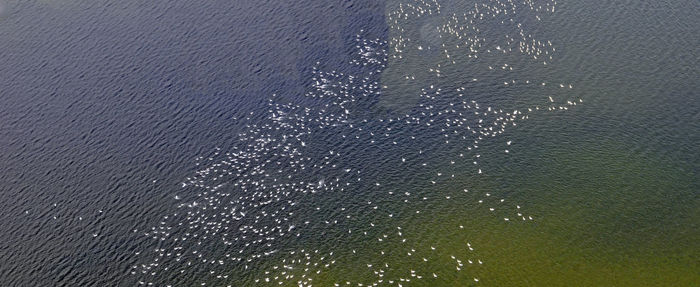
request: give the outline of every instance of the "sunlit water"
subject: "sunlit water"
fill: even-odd
[[[638,2],[584,3],[569,1],[411,1],[320,3],[191,3],[61,2],[0,3],[1,88],[0,125],[2,182],[1,281],[6,286],[131,286],[135,285],[178,286],[373,286],[693,286],[699,284],[698,131],[698,4],[690,1],[676,3]]]

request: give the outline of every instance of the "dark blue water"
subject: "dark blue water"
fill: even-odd
[[[338,253],[341,264],[318,284],[368,277],[364,266],[371,258],[353,259],[354,249],[371,243],[342,235],[346,229],[384,221],[364,207],[345,212],[334,207],[359,206],[372,195],[375,180],[394,184],[388,190],[431,196],[431,192],[455,190],[452,200],[433,202],[419,208],[435,212],[427,219],[408,216],[398,224],[415,233],[422,247],[434,245],[450,250],[463,250],[466,239],[479,243],[487,266],[464,275],[441,275],[444,281],[412,281],[417,285],[474,284],[477,276],[485,286],[562,285],[576,281],[584,285],[664,286],[697,284],[700,201],[697,181],[700,128],[698,5],[697,1],[580,3],[563,0],[554,15],[539,23],[522,18],[536,36],[554,41],[558,53],[546,70],[508,56],[484,56],[482,60],[443,68],[439,79],[426,69],[443,60],[441,53],[427,51],[408,56],[405,61],[388,59],[386,70],[367,76],[387,87],[377,87],[382,96],[355,103],[356,118],[389,119],[420,111],[421,90],[432,84],[447,91],[466,86],[469,99],[510,109],[543,104],[549,96],[584,100],[570,111],[534,117],[506,134],[518,145],[508,148],[519,157],[505,156],[501,143],[482,142],[486,179],[472,178],[476,170],[469,159],[452,166],[447,163],[464,149],[456,145],[441,146],[443,132],[435,128],[374,121],[362,125],[363,132],[327,127],[308,142],[308,149],[318,152],[340,151],[348,156],[338,162],[363,172],[365,184],[345,194],[300,201],[299,214],[316,219],[359,217],[358,221],[333,229],[320,223],[302,236],[278,242],[281,249],[315,248]],[[202,190],[181,187],[198,169],[196,157],[221,159],[216,150],[231,151],[242,145],[241,134],[251,129],[246,125],[269,123],[270,100],[324,110],[326,101],[305,97],[316,81],[315,71],[365,75],[374,68],[350,64],[357,56],[357,38],[381,40],[374,46],[388,48],[398,33],[386,16],[402,4],[422,1],[300,1],[284,3],[277,1],[150,1],[142,3],[126,1],[0,1],[0,223],[0,286],[134,286],[140,281],[188,286],[198,282],[252,286],[273,259],[248,266],[230,262],[230,279],[210,279],[206,263],[189,269],[184,277],[160,270],[158,276],[131,274],[134,265],[153,263],[152,249],[173,247],[143,235],[167,215],[180,212],[179,201],[198,200]],[[503,225],[503,214],[470,212],[480,206],[473,197],[459,197],[464,184],[531,207],[527,212],[542,220],[522,228]],[[570,91],[502,85],[505,76],[485,70],[495,62],[523,64],[513,77],[574,84]],[[430,28],[447,20],[434,16],[405,24],[424,46],[442,42]],[[398,137],[376,143],[340,137],[383,131],[390,126]],[[331,180],[339,170],[290,173],[310,181]],[[457,13],[472,7],[471,1],[441,1],[443,13]],[[396,211],[397,217],[410,213],[391,197],[376,197],[380,207]],[[458,174],[457,183],[429,184],[437,171]],[[496,40],[504,30],[495,24],[484,28]],[[387,260],[407,269],[415,268],[398,256]],[[416,167],[398,168],[398,159],[405,156]],[[456,230],[457,222],[474,231],[461,237]],[[446,108],[456,94],[433,102]],[[424,173],[419,163],[427,162],[436,169]],[[329,207],[329,211],[311,213],[315,206]],[[403,81],[406,73],[417,75],[417,80]],[[415,155],[415,150],[429,154],[428,159]],[[211,254],[227,251],[213,245]],[[445,262],[437,270],[455,268]]]
[[[0,282],[5,286],[86,286],[129,285],[136,278],[125,276],[133,260],[128,257],[144,236],[130,231],[150,226],[164,210],[171,207],[172,188],[193,171],[193,158],[219,147],[231,146],[241,128],[240,120],[261,109],[270,95],[274,93],[295,100],[303,92],[313,64],[321,60],[328,65],[339,67],[349,58],[347,49],[361,28],[378,37],[385,33],[382,5],[373,1],[299,2],[220,1],[205,3],[193,1],[159,1],[144,3],[117,1],[80,1],[68,3],[45,1],[2,2],[3,11],[0,15],[1,100],[0,109],[0,166],[2,177],[1,250]],[[98,233],[98,241],[84,236]]]

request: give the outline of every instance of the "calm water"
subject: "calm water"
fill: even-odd
[[[557,1],[554,13],[522,9],[490,20],[487,7],[508,7],[506,1],[437,1],[404,1],[212,1],[23,1],[0,1],[0,221],[0,286],[131,286],[149,282],[159,286],[272,286],[296,286],[299,280],[319,286],[345,285],[431,286],[700,286],[700,187],[698,183],[700,127],[700,6],[697,1]],[[478,127],[478,119],[501,123],[517,109],[523,112],[497,136],[470,133],[464,126]],[[470,42],[437,27],[479,27],[478,59],[463,50]],[[505,35],[517,35],[519,22],[525,35],[534,36],[538,60],[517,51],[519,38],[512,43]],[[456,20],[474,10],[474,2],[487,19],[471,25]],[[356,99],[339,107],[339,96]],[[484,115],[487,106],[505,113]],[[290,159],[293,149],[303,154]]]

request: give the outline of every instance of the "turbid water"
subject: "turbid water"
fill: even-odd
[[[0,211],[0,286],[334,286],[697,286],[700,282],[700,206],[698,178],[700,127],[700,33],[700,5],[695,1],[431,1],[228,2],[156,1],[143,2],[107,1],[0,1]]]

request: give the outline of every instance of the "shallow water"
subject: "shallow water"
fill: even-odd
[[[171,285],[258,286],[267,278],[281,277],[267,284],[297,285],[297,279],[319,286],[350,283],[421,286],[693,286],[700,283],[700,205],[698,179],[700,117],[698,96],[700,8],[695,1],[609,1],[603,2],[557,1],[554,14],[519,10],[514,17],[531,34],[556,48],[546,66],[517,52],[500,54],[494,49],[514,27],[493,21],[478,23],[485,40],[476,59],[454,51],[449,61],[436,47],[460,42],[433,29],[470,10],[475,2],[493,5],[497,1],[439,1],[440,13],[406,19],[398,28],[391,13],[408,4],[429,6],[433,1],[364,1],[319,3],[151,1],[147,4],[119,1],[28,2],[2,1],[0,5],[0,191],[2,195],[0,237],[0,283],[4,286],[133,286],[139,282]],[[198,171],[264,139],[297,133],[282,124],[299,124],[294,114],[321,119],[310,123],[307,139],[287,142],[308,157],[308,169],[290,167],[249,175],[257,184],[249,185],[234,175],[214,181],[215,170],[202,176]],[[442,124],[455,114],[437,111],[466,100],[509,112],[517,108],[527,116],[495,137],[479,140],[478,149],[465,150],[472,142],[448,133],[464,128],[425,125],[430,118]],[[253,207],[264,198],[247,198],[236,203],[250,210],[226,223],[212,208],[233,207],[226,202],[246,195],[273,196],[271,186],[252,192],[265,176],[305,186],[268,205]],[[317,95],[343,88],[315,84],[321,74],[335,71],[347,85],[347,75],[357,75],[351,86],[360,87],[363,76],[374,84],[353,92],[357,100],[339,109]],[[281,227],[268,246],[240,237],[245,228]],[[387,60],[363,65],[356,46],[387,50]],[[399,35],[413,40],[401,59],[392,58],[392,46]],[[203,255],[207,262],[197,261],[197,255],[171,256],[179,245]],[[271,151],[253,150],[260,159],[290,163]],[[252,129],[246,125],[270,126],[269,135],[241,136]],[[205,227],[207,222],[230,227],[229,236]],[[545,112],[550,96],[567,111]],[[283,210],[283,224],[260,214]],[[420,116],[421,104],[434,105],[434,115]],[[195,241],[179,223],[207,238]],[[299,258],[302,264],[284,272],[281,266]],[[468,115],[465,124],[475,127],[478,116]],[[187,179],[200,175],[204,189]],[[405,118],[406,113],[422,118],[420,124]],[[185,244],[172,240],[179,236],[191,239]],[[321,265],[304,271],[306,261]],[[168,235],[151,232],[168,226]],[[548,86],[521,84],[525,79]],[[254,223],[253,214],[268,218]],[[533,106],[543,107],[542,111],[526,112]],[[235,244],[222,244],[237,237]]]

